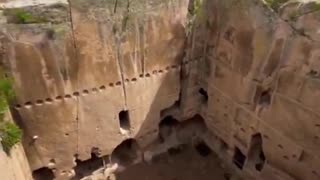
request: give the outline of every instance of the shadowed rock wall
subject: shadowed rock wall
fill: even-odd
[[[222,1],[214,0],[208,2],[206,13],[208,15],[206,33],[204,52],[206,52],[201,62],[210,68],[209,75],[204,79],[207,83],[199,87],[207,88],[208,100],[207,110],[203,116],[210,130],[231,147],[235,147],[247,156],[243,169],[262,179],[316,179],[320,179],[319,138],[319,127],[318,90],[319,82],[318,78],[319,46],[319,19],[320,15],[319,4],[314,2],[305,4],[301,3],[286,3],[276,12],[260,1],[241,0],[237,1]],[[260,170],[250,166],[250,161],[257,161],[249,157],[253,151],[252,144],[256,143],[254,137],[260,135],[265,159],[264,169]],[[230,158],[234,157],[233,150]]]

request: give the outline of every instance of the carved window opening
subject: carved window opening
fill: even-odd
[[[262,92],[259,100],[259,104],[263,106],[269,106],[271,103],[271,94],[270,90],[267,90]]]
[[[233,162],[239,169],[243,169],[244,163],[245,165],[246,157],[242,152],[241,152],[239,148],[235,147],[235,150],[233,158]]]
[[[266,158],[265,160],[265,156],[262,150],[259,155],[258,161],[259,160],[256,164],[255,166],[256,170],[261,171],[262,171],[262,170],[264,166],[265,162]]]
[[[119,117],[120,129],[124,131],[129,131],[130,129],[130,125],[129,112],[127,111],[122,111],[119,113]]]
[[[206,91],[202,88],[200,88],[199,90],[199,94],[200,93],[202,97],[202,101],[206,104],[207,104],[209,97],[207,91]]]
[[[253,136],[252,136],[249,153],[248,158],[248,164],[252,166],[254,166],[257,171],[262,171],[263,168],[265,163],[266,159],[265,155],[263,151],[262,142],[263,141],[262,138],[261,134],[257,134]]]

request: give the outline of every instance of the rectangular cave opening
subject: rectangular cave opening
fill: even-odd
[[[129,131],[130,129],[130,125],[129,112],[127,111],[121,111],[119,114],[119,121],[120,127],[122,130]]]
[[[265,106],[269,106],[271,103],[271,91],[269,90],[265,90],[267,91],[263,91],[260,96],[259,103],[261,105]]]
[[[256,91],[254,99],[257,104],[258,105],[262,107],[266,107],[270,106],[272,99],[272,89],[268,88],[269,89],[265,89],[262,87],[258,86]]]
[[[262,150],[259,154],[259,156],[255,165],[255,167],[257,171],[262,171],[263,167],[264,167],[265,161],[266,159],[264,154]]]
[[[233,158],[233,162],[239,169],[243,169],[244,164],[246,160],[246,156],[242,153],[238,147],[235,147],[235,150]]]
[[[209,97],[207,91],[202,88],[200,88],[198,92],[199,92],[202,97],[202,102],[205,104],[209,103],[208,102]]]
[[[254,168],[258,171],[263,171],[261,170],[265,167],[264,166],[266,159],[263,149],[262,144],[263,146],[262,137],[260,133],[257,134],[253,135],[251,140],[249,152],[248,157],[248,165],[250,166],[254,166]]]

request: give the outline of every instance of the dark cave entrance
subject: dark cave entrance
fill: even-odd
[[[46,167],[42,168],[41,168],[37,170],[33,171],[32,175],[34,179],[35,180],[53,180],[55,178],[54,174],[52,170]]]
[[[207,91],[202,88],[200,88],[198,92],[200,93],[202,100],[203,103],[207,104],[208,102],[209,97]]]
[[[91,158],[87,160],[83,161],[79,160],[76,155],[76,167],[74,168],[76,176],[73,179],[73,180],[80,179],[82,178],[90,175],[95,171],[99,169],[103,168],[108,160],[108,156],[100,157],[97,156],[95,152],[91,153]]]
[[[119,120],[120,128],[124,130],[129,131],[131,126],[130,124],[129,113],[128,111],[121,111],[119,114]]]
[[[132,164],[137,160],[141,158],[141,156],[138,144],[137,144],[136,140],[132,139],[128,139],[124,141],[119,145],[115,148],[111,155],[111,163],[118,163],[123,166],[128,166]]]
[[[179,122],[171,116],[168,116],[166,117],[162,120],[161,121],[159,124],[159,138],[161,142],[164,142],[166,138],[172,134],[174,130],[174,128],[176,128],[179,124]]]
[[[211,148],[203,141],[202,140],[198,142],[194,145],[194,146],[198,153],[200,155],[204,157],[205,157],[209,156],[212,152]]]
[[[262,138],[261,134],[256,134],[252,136],[251,141],[248,157],[248,166],[253,168],[258,171],[263,171],[261,170],[265,167],[264,166],[266,159],[263,149],[262,144],[263,146]]]
[[[241,151],[238,147],[235,147],[234,155],[233,158],[233,162],[238,168],[242,170],[246,160],[246,157]]]

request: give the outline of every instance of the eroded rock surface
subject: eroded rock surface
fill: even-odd
[[[92,163],[97,164],[97,174],[104,176],[99,164],[109,163],[113,166],[124,162],[123,158],[113,158],[118,147],[137,148],[126,158],[139,157],[138,162],[147,161],[171,147],[191,141],[195,133],[232,168],[247,178],[265,179],[316,180],[320,178],[320,129],[319,104],[320,12],[319,3],[315,1],[301,2],[286,2],[276,9],[270,8],[268,3],[261,0],[138,0],[76,0],[64,1],[52,0],[0,1],[0,57],[15,79],[16,101],[12,108],[16,119],[24,131],[24,146],[32,171],[46,173],[59,179],[69,179],[78,176],[81,171],[80,164]],[[195,117],[203,119],[203,123],[186,123]],[[176,120],[163,123],[168,116]],[[158,140],[166,145],[157,145]],[[128,140],[135,142],[127,144]]]

